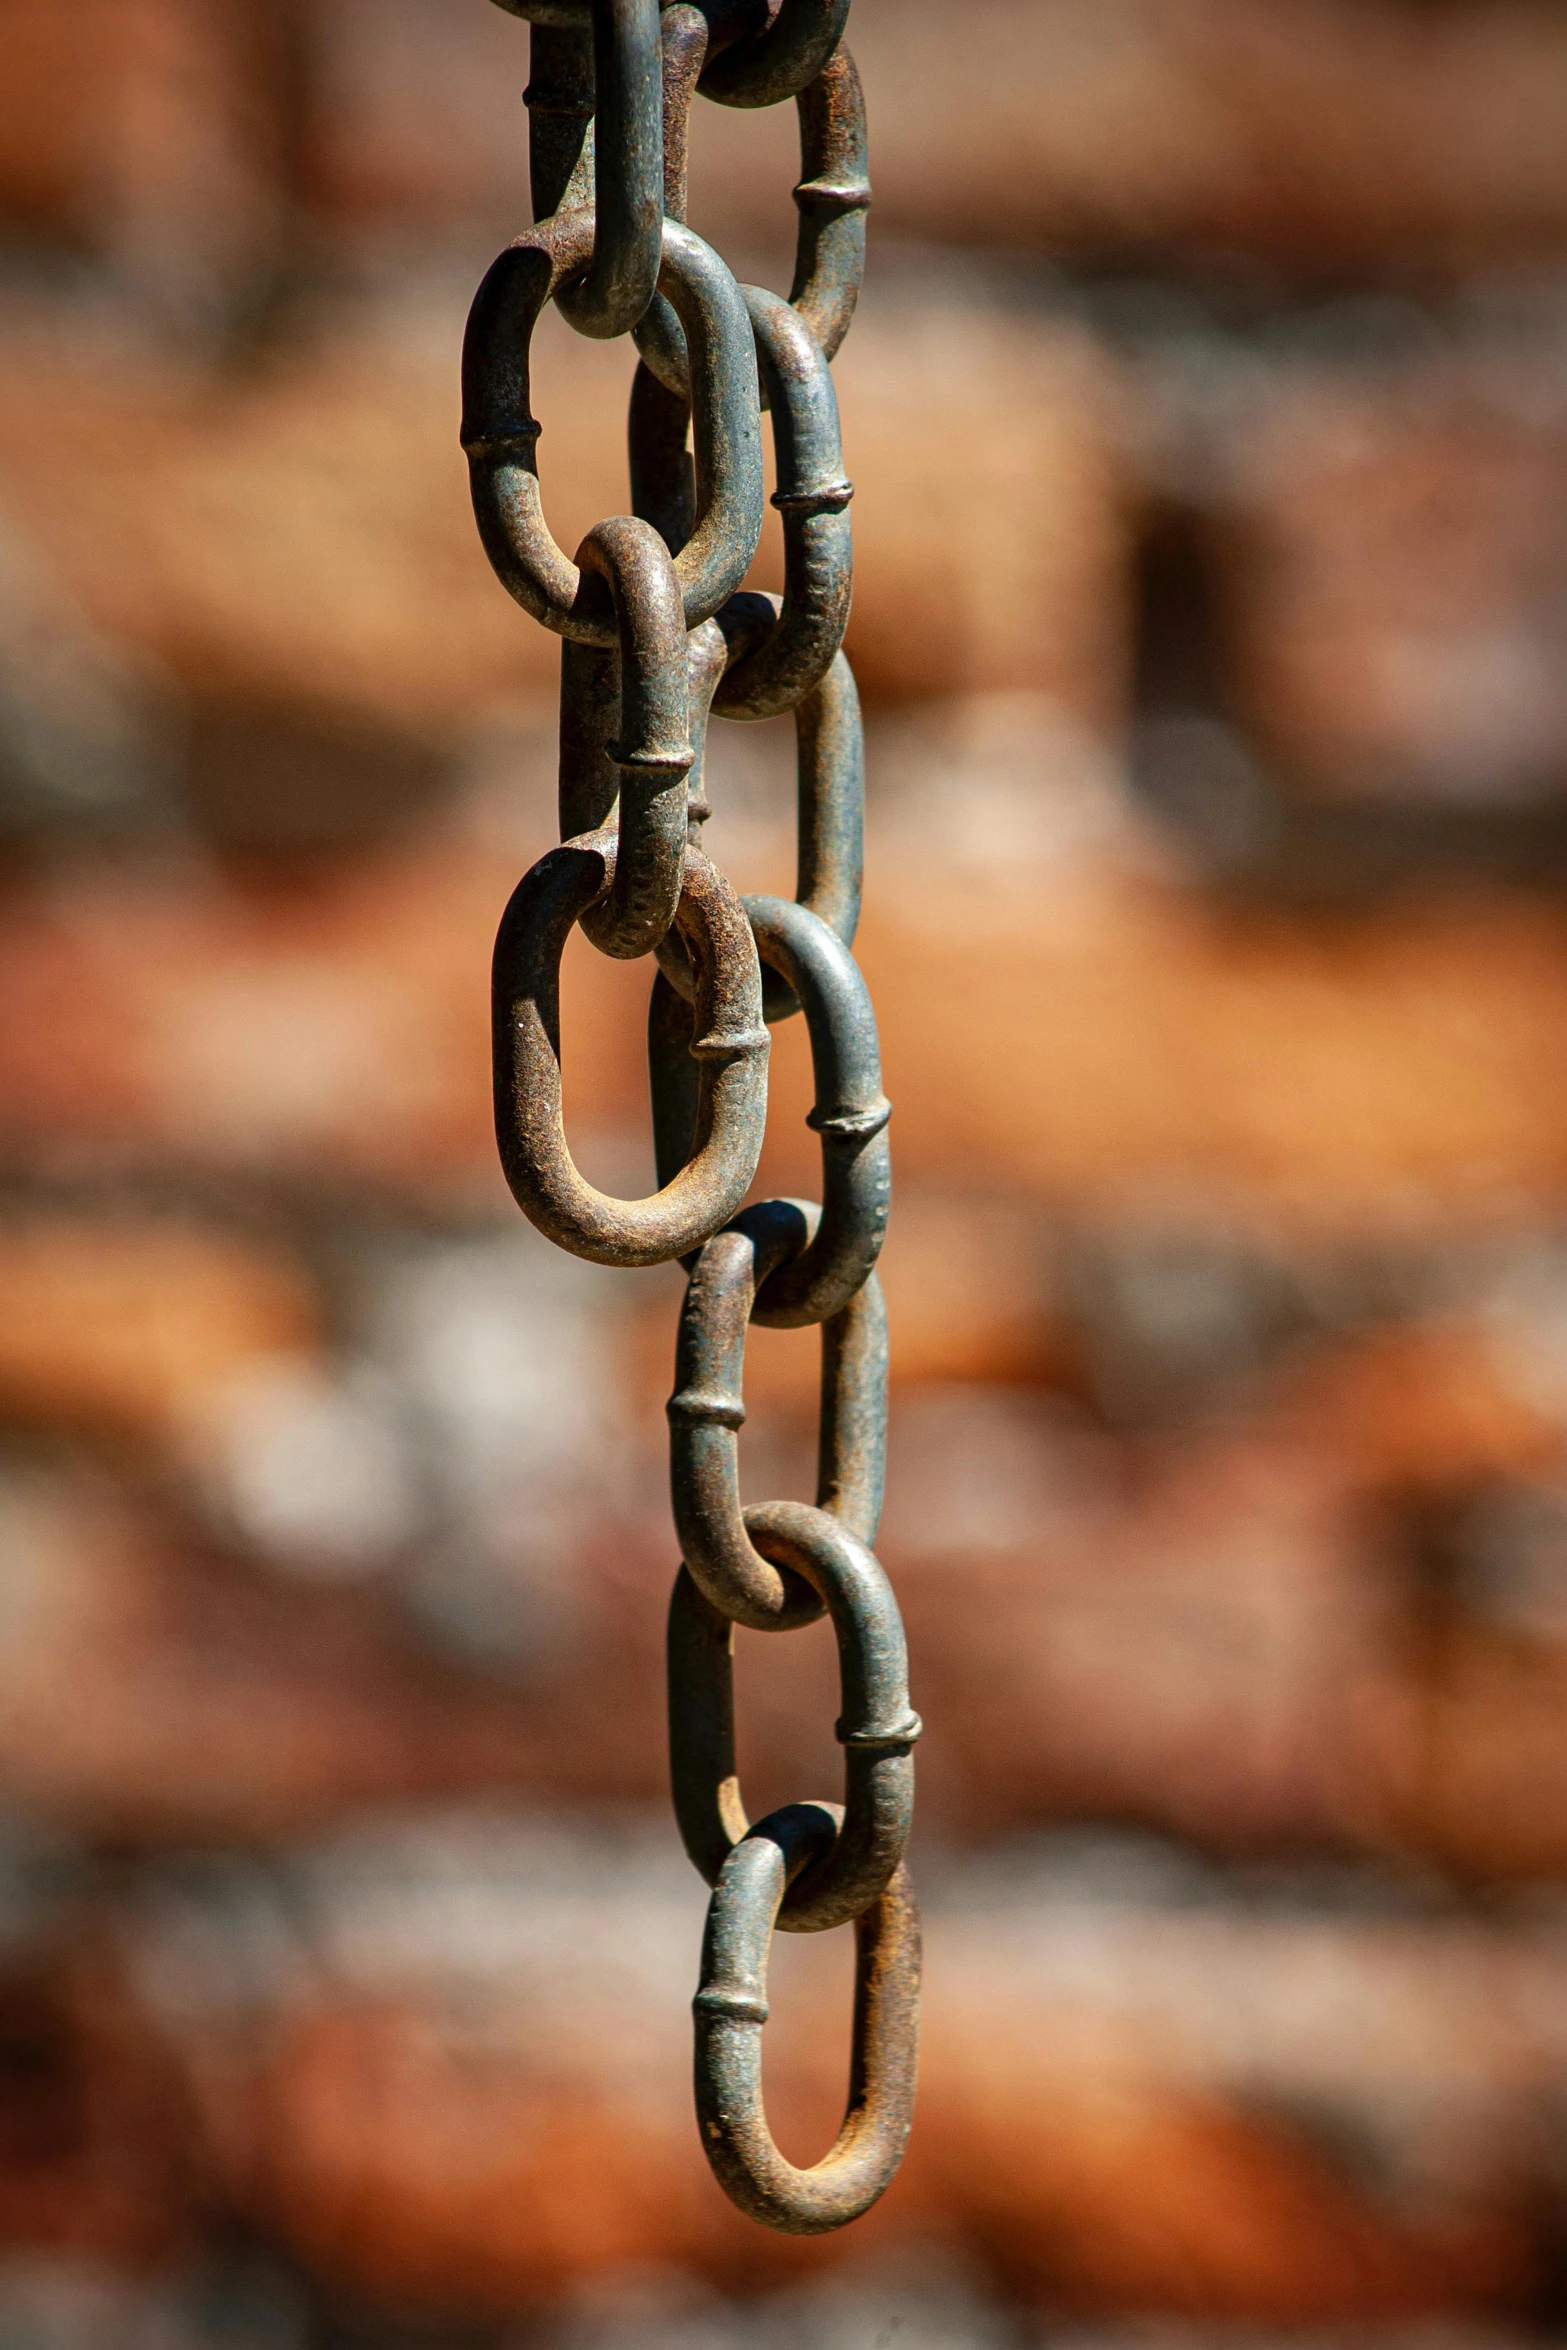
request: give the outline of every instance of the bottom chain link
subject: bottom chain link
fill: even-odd
[[[855,1921],[856,1961],[850,2080],[844,2121],[831,2151],[811,2169],[798,2169],[779,2152],[768,2127],[762,2090],[762,2033],[768,2017],[767,1968],[773,1928],[787,1888],[796,1874],[826,1856],[839,1832],[833,1806],[804,1804],[780,1808],[750,1831],[726,1860],[709,1908],[698,1991],[695,1996],[695,2094],[703,2143],[716,2176],[740,2210],[782,2232],[804,2235],[831,2231],[860,2216],[878,2200],[897,2171],[911,2127],[917,2064],[917,2025],[922,1953],[918,1914],[906,1868],[900,1863],[882,1891]]]

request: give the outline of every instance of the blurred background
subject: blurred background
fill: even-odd
[[[477,547],[457,443],[457,342],[472,286],[525,214],[527,28],[482,0],[0,0],[0,2345],[32,2350],[988,2350],[1336,2341],[1508,2345],[1567,2329],[1567,12],[1516,0],[855,0],[876,192],[867,293],[836,372],[857,499],[853,654],[870,713],[870,885],[862,937],[894,1104],[892,1487],[883,1545],[911,1633],[929,1979],[921,2109],[904,2176],[872,2218],[825,2244],[771,2239],[732,2213],[704,2169],[688,2104],[688,2011],[705,1900],[664,1798],[662,1622],[673,1565],[662,1424],[680,1275],[600,1273],[539,1241],[504,1195],[490,1134],[486,986],[498,909],[552,834],[556,644],[508,603]],[[641,1038],[647,975],[575,944],[567,961],[567,1110],[586,1171],[621,1191],[651,1184]],[[538,348],[546,505],[562,542],[622,507],[628,353],[546,323]],[[742,1741],[751,1810],[836,1789],[834,1660],[826,1634],[741,1640]],[[698,107],[692,218],[746,278],[788,284],[794,116]],[[846,1935],[780,1941],[767,2088],[786,2151],[824,2151],[843,2097],[850,1957]],[[742,888],[793,885],[788,724],[714,729],[712,851]],[[753,1334],[744,1474],[752,1498],[810,1490],[816,1374],[812,1334]],[[778,1032],[766,1189],[816,1190],[803,1036]]]

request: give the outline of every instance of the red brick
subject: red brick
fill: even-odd
[[[193,1438],[217,1386],[260,1361],[317,1354],[321,1341],[319,1310],[300,1269],[284,1255],[182,1222],[34,1215],[0,1226],[0,1289],[7,1306],[0,1338],[0,1416],[20,1425],[128,1436],[172,1449]]]
[[[525,1780],[540,1766],[529,1731],[495,1687],[424,1659],[372,1594],[271,1583],[250,1569],[206,1556],[101,1494],[23,1479],[6,1493],[8,1614],[0,1775],[7,1801],[86,1834],[147,1844],[161,1840],[255,1840],[360,1804],[432,1789],[485,1787]]]

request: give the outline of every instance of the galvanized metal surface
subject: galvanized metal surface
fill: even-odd
[[[718,2180],[743,2211],[784,2232],[821,2233],[865,2212],[894,2177],[911,2124],[921,1945],[903,1854],[912,1818],[914,1714],[898,1606],[874,1553],[885,1453],[888,1335],[876,1264],[890,1208],[890,1163],[874,1010],[851,951],[862,893],[863,743],[857,693],[841,648],[853,580],[848,504],[830,362],[852,320],[864,260],[865,108],[843,35],[847,0],[497,0],[533,24],[528,108],[535,225],[503,252],[478,290],[464,347],[464,434],[479,530],[498,577],[527,612],[561,636],[561,840],[520,881],[499,925],[493,983],[496,1125],[503,1167],[522,1210],[561,1247],[628,1268],[683,1259],[689,1274],[670,1409],[673,1512],[683,1555],[669,1617],[670,1752],[675,1809],[688,1854],[713,1890],[695,2010],[695,2094],[703,2144]],[[563,1132],[558,988],[561,953],[574,923],[607,955],[655,958],[647,1031],[659,1191],[639,1202],[606,1198],[578,1174]],[[639,352],[628,429],[633,513],[598,524],[569,561],[543,519],[529,391],[530,336],[548,300],[585,335],[634,334]],[[760,2090],[768,1947],[774,1930],[820,1931],[853,1922],[857,1941],[853,2047],[846,2121],[829,2155],[802,2172],[772,2144]],[[845,1802],[789,1805],[751,1826],[736,1776],[733,1626],[789,1632],[827,1613],[838,1641]],[[803,149],[797,263],[789,299],[735,282],[719,257],[683,224],[691,108],[697,93],[742,108],[796,101]],[[794,712],[798,774],[797,900],[739,898],[699,849],[709,719],[751,720]],[[821,1419],[816,1500],[742,1504],[738,1460],[746,1332],[751,1322],[822,1329]],[[822,1156],[822,1202],[743,1202],[758,1167],[766,1115],[767,1025],[805,1011]],[[770,410],[786,551],[781,600],[742,590],[761,530],[763,409]]]

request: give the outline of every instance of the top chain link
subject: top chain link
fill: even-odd
[[[914,1715],[897,1602],[872,1550],[882,1495],[887,1386],[886,1320],[876,1270],[891,1196],[875,1013],[851,951],[861,900],[864,760],[858,697],[843,650],[853,563],[832,360],[852,320],[863,269],[868,188],[863,96],[843,35],[847,0],[496,0],[533,26],[528,115],[534,224],[500,255],[475,296],[463,352],[463,430],[479,532],[498,578],[527,612],[561,637],[560,843],[522,877],[501,921],[493,968],[495,1099],[499,1152],[514,1197],[539,1228],[574,1254],[622,1267],[684,1260],[689,1276],[670,1411],[672,1501],[683,1557],[669,1616],[670,1754],[676,1813],[688,1854],[713,1888],[695,2008],[698,2125],[714,2173],[741,2209],[787,2233],[831,2230],[867,2210],[895,2175],[910,2128],[916,2061],[921,1936],[902,1856],[912,1820]],[[639,1201],[609,1199],[575,1169],[562,1123],[558,966],[575,923],[608,956],[657,959],[647,1025],[658,1191]],[[599,523],[569,560],[543,517],[528,356],[538,318],[549,301],[583,335],[636,339],[628,438],[633,513]],[[848,2104],[836,2145],[808,2171],[788,2164],[770,2138],[760,2084],[768,1950],[774,1929],[818,1931],[855,1923],[856,1979]],[[845,1802],[793,1804],[749,1824],[735,1771],[733,1627],[789,1631],[827,1613],[839,1645]],[[788,299],[736,280],[685,221],[690,114],[696,94],[739,108],[796,102],[802,154],[796,270]],[[796,721],[798,896],[740,898],[700,848],[709,719],[758,720],[791,710]],[[750,1323],[822,1329],[820,1450],[816,1502],[741,1503],[738,1452],[746,1329]],[[822,1202],[745,1202],[763,1147],[770,1024],[805,1011],[822,1157]],[[786,563],[782,598],[744,591],[762,527],[762,412],[770,412]]]

